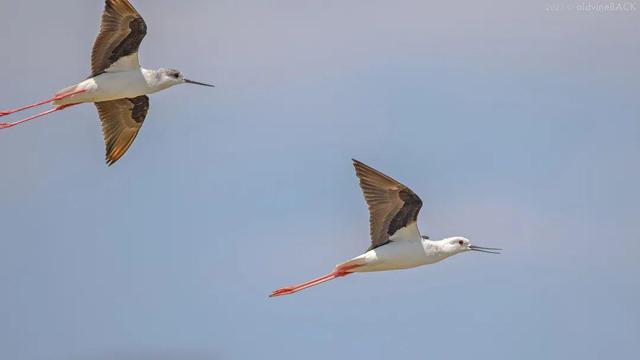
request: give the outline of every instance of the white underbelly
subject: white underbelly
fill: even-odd
[[[426,251],[421,241],[398,241],[392,242],[370,251],[364,254],[366,262],[364,266],[359,267],[353,271],[360,272],[368,272],[406,269],[437,262],[444,258],[439,254]]]
[[[140,71],[132,71],[130,72],[105,73],[86,80],[72,87],[62,90],[59,94],[66,92],[85,90],[85,91],[54,102],[55,105],[63,105],[76,103],[108,101],[125,98],[134,98],[143,95],[148,94],[152,92],[144,77]]]

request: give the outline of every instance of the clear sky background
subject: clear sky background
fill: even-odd
[[[0,358],[17,360],[397,359],[628,359],[636,357],[640,326],[639,252],[640,248],[640,2],[635,11],[580,12],[573,1],[261,0],[196,1],[138,0],[133,2],[146,19],[150,31],[141,49],[144,67],[176,67],[195,80],[216,83],[217,89],[183,86],[152,96],[152,108],[135,145],[117,165],[107,169],[97,113],[92,105],[79,106],[0,134]],[[57,90],[84,78],[89,72],[90,53],[103,5],[100,0],[0,1],[0,108],[10,108],[48,97]],[[418,224],[432,239],[461,234],[479,245],[506,248],[502,256],[466,253],[432,266],[397,272],[353,275],[290,297],[268,299],[271,290],[321,275],[369,246],[368,215],[350,160],[353,156],[408,184],[425,202]]]

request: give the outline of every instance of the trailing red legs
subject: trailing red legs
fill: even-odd
[[[19,108],[7,111],[0,112],[0,117],[13,114],[22,111],[43,105],[56,101],[61,100],[67,97],[81,93],[85,92],[87,90],[79,90],[68,93],[57,95],[53,98]],[[41,117],[77,104],[71,104],[65,105],[58,106],[52,109],[29,117],[15,122],[9,123],[0,123],[0,129],[4,129],[9,128],[34,119]]]
[[[79,90],[71,92],[64,94],[59,94],[52,98],[33,104],[22,107],[8,111],[0,112],[0,117],[3,116],[10,115],[14,113],[29,109],[50,103],[56,101],[61,100],[67,97],[81,93],[86,92],[86,90]]]
[[[349,265],[351,266],[340,267],[331,273],[303,283],[296,285],[279,289],[274,291],[269,297],[274,297],[288,295],[295,293],[300,291],[323,283],[337,278],[346,276],[352,274],[351,270],[359,266],[357,265]]]
[[[26,118],[15,122],[9,123],[0,123],[0,129],[5,129],[10,128],[28,121],[51,114],[51,113],[59,111],[72,106],[79,105],[77,104],[69,104],[67,105],[62,105],[41,113]]]

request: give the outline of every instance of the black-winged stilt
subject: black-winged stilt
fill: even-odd
[[[333,279],[357,272],[367,272],[406,269],[438,262],[456,254],[469,251],[476,251],[496,254],[502,249],[475,246],[470,244],[469,240],[463,237],[453,237],[431,242],[427,236],[421,236],[417,226],[417,216],[423,204],[420,198],[408,187],[359,161],[353,160],[357,175],[360,180],[360,185],[369,208],[370,218],[370,232],[372,244],[365,253],[341,264],[331,273],[301,284],[275,290],[270,297],[288,295]]]
[[[140,67],[138,53],[139,47],[148,30],[143,18],[127,0],[106,0],[100,31],[92,51],[91,77],[77,84],[59,91],[53,98],[12,110],[0,112],[0,117],[50,103],[54,105],[53,109],[10,123],[0,123],[0,129],[4,129],[83,103],[91,102],[95,103],[101,120],[106,148],[106,163],[111,166],[122,157],[134,141],[146,117],[149,107],[149,99],[147,95],[184,83],[213,87],[211,85],[185,79],[180,71],[169,69],[148,70]]]

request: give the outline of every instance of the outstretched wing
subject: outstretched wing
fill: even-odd
[[[128,0],[106,0],[102,20],[100,32],[95,42],[92,53],[92,77],[107,71],[121,71],[132,70],[140,67],[139,63],[138,54],[139,47],[148,30],[145,21],[130,3]]]
[[[95,103],[102,123],[103,132],[106,149],[106,162],[110,166],[119,160],[127,151],[135,139],[146,117],[149,107],[149,99],[146,95],[129,99],[122,99]]]
[[[370,231],[372,244],[369,250],[374,249],[391,241],[398,241],[412,239],[421,239],[416,223],[418,214],[422,206],[422,201],[411,189],[391,178],[357,160],[353,160],[354,165],[364,196],[369,208],[370,216]]]

